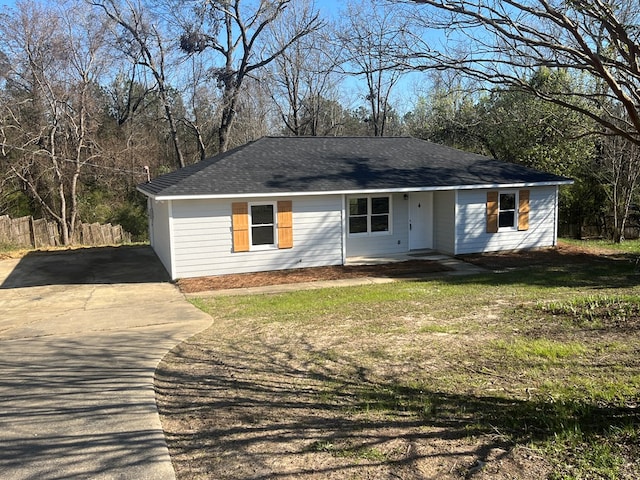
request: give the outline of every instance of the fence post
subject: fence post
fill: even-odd
[[[32,246],[34,249],[38,248],[37,233],[36,235],[35,222],[33,216],[29,216],[29,220],[30,234]]]

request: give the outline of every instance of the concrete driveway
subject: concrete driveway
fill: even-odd
[[[155,368],[166,352],[178,343],[208,326],[212,319],[188,303],[169,281],[165,271],[149,247],[118,247],[29,254],[21,260],[0,260],[0,479],[175,479],[156,407],[153,380]]]

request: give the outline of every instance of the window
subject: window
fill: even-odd
[[[286,249],[293,248],[293,224],[292,201],[286,200],[273,203],[256,203],[251,205],[246,202],[240,202],[232,203],[232,232],[233,252],[247,252],[251,250],[260,250],[270,248]]]
[[[366,233],[368,230],[368,199],[365,197],[361,198],[351,198],[349,201],[349,234]]]
[[[371,197],[371,232],[389,232],[390,201],[389,197]]]
[[[516,209],[516,193],[499,193],[499,219],[498,224],[499,228],[511,227],[515,227]]]
[[[391,210],[390,205],[391,201],[389,196],[363,196],[349,198],[348,203],[348,217],[349,233],[351,235],[376,233],[381,234],[390,232],[390,214]]]
[[[486,219],[487,233],[498,233],[498,231],[504,229],[505,231],[512,230],[525,231],[529,229],[530,197],[530,190],[523,189],[518,191],[491,191],[487,192],[486,212]]]
[[[251,246],[264,246],[275,245],[275,225],[274,204],[258,204],[250,206],[250,219],[251,241]]]

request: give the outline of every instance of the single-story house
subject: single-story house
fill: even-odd
[[[556,246],[559,186],[573,183],[570,179],[409,137],[265,137],[240,147],[141,184],[137,189],[148,197],[151,245],[173,279],[294,268],[345,264],[350,257],[381,256],[431,249],[450,255]]]

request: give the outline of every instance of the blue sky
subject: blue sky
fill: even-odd
[[[418,93],[424,93],[427,89],[427,76],[420,72],[404,76],[395,88],[391,98],[394,108],[401,113],[404,113],[412,108],[413,104]],[[348,108],[354,108],[358,105],[363,103],[363,98],[362,82],[355,78],[345,82],[341,93],[344,101],[353,105],[344,105]],[[337,15],[342,10],[346,8],[347,0],[316,0],[316,5],[321,11],[323,15],[330,16]],[[11,7],[15,5],[16,0],[0,0],[0,11],[5,7]],[[39,0],[45,3],[46,0]]]

